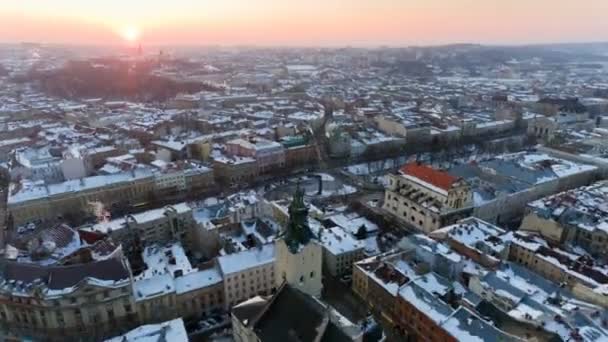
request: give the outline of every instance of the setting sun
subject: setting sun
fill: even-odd
[[[124,39],[129,42],[134,42],[138,40],[140,35],[140,32],[138,28],[134,26],[128,26],[123,29],[121,34],[123,38]]]

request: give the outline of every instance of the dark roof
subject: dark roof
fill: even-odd
[[[9,280],[21,281],[25,283],[30,283],[37,279],[41,279],[51,289],[61,289],[73,286],[77,284],[85,278],[89,277],[101,280],[112,281],[124,280],[129,278],[129,271],[121,261],[116,259],[110,259],[106,260],[69,266],[44,266],[13,262],[4,262],[0,271],[0,277]]]
[[[319,301],[295,288],[285,284],[269,301],[252,302],[251,304],[240,305],[233,308],[233,314],[242,322],[247,320],[247,326],[252,327],[260,341],[267,342],[281,341],[288,342],[310,342],[315,341],[332,342],[353,341],[350,337],[336,325],[329,320],[328,309]]]
[[[12,262],[5,262],[2,266],[2,278],[8,280],[21,281],[25,283],[32,283],[35,279],[40,279],[46,283],[48,281],[50,268],[46,268],[38,265]]]
[[[112,258],[105,260],[92,263],[73,265],[75,266],[58,267],[52,270],[49,282],[49,288],[59,289],[76,285],[79,282],[83,279],[89,277],[101,280],[116,281],[130,278],[129,277],[129,272],[120,260]]]
[[[348,341],[352,341],[352,339],[344,332],[335,325],[334,324],[330,322],[327,326],[323,335],[321,339],[321,342],[329,342]]]
[[[325,308],[316,300],[300,291],[289,286],[283,286],[255,324],[254,330],[261,341],[294,341],[303,342],[314,341],[318,334],[318,330],[323,321]]]

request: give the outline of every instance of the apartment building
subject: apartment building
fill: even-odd
[[[194,218],[192,209],[185,203],[177,203],[179,204],[170,205],[157,209],[150,210],[105,222],[101,222],[90,226],[81,227],[80,230],[87,232],[97,233],[109,236],[115,241],[121,243],[126,254],[133,258],[134,253],[141,253],[140,247],[156,243],[166,243],[174,241],[180,241],[187,249],[191,249],[195,243],[194,232],[196,228],[197,224]]]
[[[130,269],[123,260],[110,258],[106,260],[68,266],[44,266],[4,261],[0,270],[0,324],[7,339],[18,339],[24,336],[29,336],[34,339],[42,339],[54,341],[73,341],[80,340],[84,334],[94,340],[109,337],[117,331],[133,328],[138,322],[134,299],[132,293]]]
[[[260,174],[271,172],[277,169],[281,169],[285,167],[285,149],[280,143],[260,138],[251,138],[247,140],[243,139],[238,139],[232,140],[226,143],[227,152],[231,155],[254,158],[256,161],[257,169]]]
[[[215,178],[218,183],[226,185],[236,184],[240,184],[254,181],[259,174],[255,158],[233,156],[229,157],[225,156],[214,156],[213,166]]]
[[[570,290],[576,298],[608,308],[608,267],[600,264],[590,256],[574,254],[556,247],[552,247],[542,238],[524,233],[509,233],[513,235],[505,238],[510,241],[508,260],[522,265],[545,278]]]
[[[534,201],[527,205],[526,213],[519,229],[536,232],[552,242],[559,243],[564,242],[579,246],[595,256],[603,257],[608,256],[608,206],[605,201],[608,196],[608,182],[604,181],[587,186],[578,188]]]
[[[89,210],[90,202],[101,202],[107,207],[119,206],[123,203],[130,203],[134,205],[145,203],[154,189],[154,177],[150,171],[137,169],[130,172],[108,175],[95,176],[53,184],[40,184],[24,181],[20,183],[12,183],[8,191],[7,209],[12,218],[13,222],[16,226],[35,220],[52,221],[68,214],[81,215]]]
[[[275,245],[269,244],[248,250],[218,257],[217,260],[223,279],[224,293],[225,297],[223,306],[227,309],[238,303],[258,295],[269,295],[276,290],[275,259]]]
[[[322,228],[319,230],[320,234],[320,239],[319,243],[323,249],[323,267],[331,275],[336,276],[351,275],[354,263],[364,258],[365,254],[365,246],[364,242],[357,240],[352,236],[341,228],[336,227],[330,228]]]
[[[212,263],[200,268],[193,267],[188,259],[182,246],[178,242],[165,245],[154,245],[146,247],[142,253],[145,269],[139,274],[134,277],[133,291],[139,322],[156,323],[181,317],[185,319],[195,319],[204,313],[208,314],[214,310],[224,308],[224,294],[223,279],[218,266]]]

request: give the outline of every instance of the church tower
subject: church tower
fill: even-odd
[[[289,208],[289,221],[282,237],[276,240],[275,245],[276,260],[275,267],[275,276],[277,289],[284,281],[304,292],[313,296],[320,297],[322,288],[322,249],[315,236],[310,229],[308,223],[308,209],[304,201],[304,192],[300,189],[299,183]]]

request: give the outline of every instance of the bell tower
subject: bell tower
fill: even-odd
[[[275,267],[275,276],[277,289],[284,281],[304,292],[316,297],[320,297],[322,288],[322,249],[316,237],[310,229],[308,223],[308,208],[304,201],[304,193],[298,184],[297,188],[292,201],[289,207],[289,221],[282,236],[275,243],[276,260]]]

